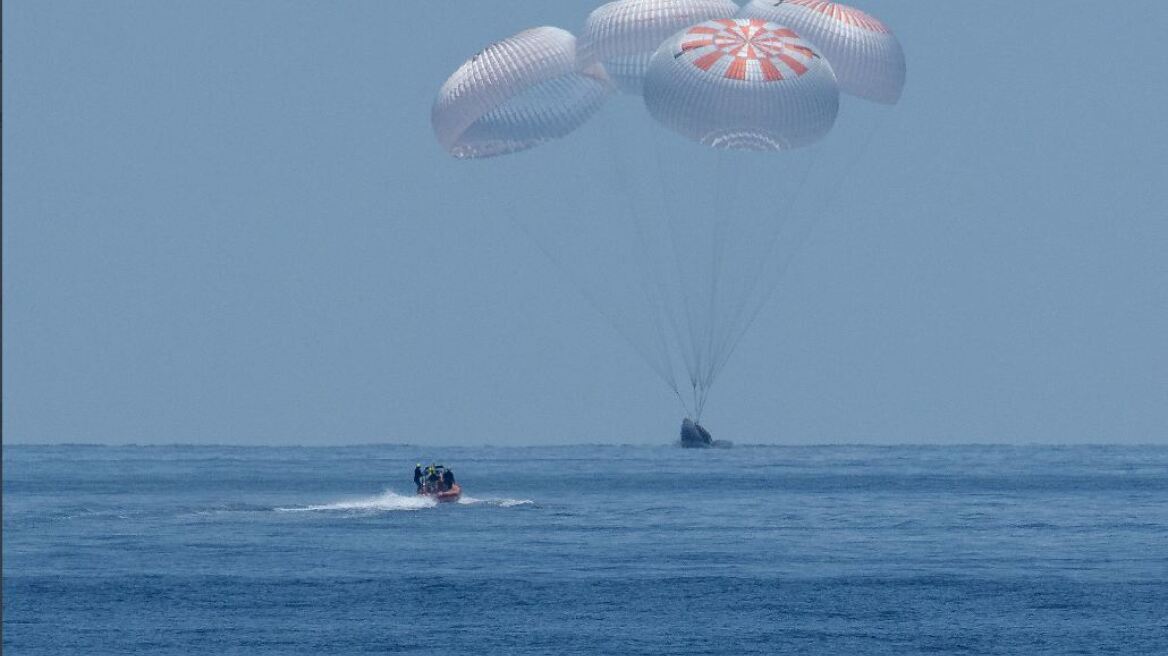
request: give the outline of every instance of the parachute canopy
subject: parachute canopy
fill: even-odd
[[[636,95],[641,94],[645,74],[653,55],[664,40],[683,29],[703,21],[734,16],[740,7],[731,0],[618,0],[602,5],[590,14],[580,35],[579,54],[583,66],[599,62],[622,92]]]
[[[807,145],[825,136],[833,125],[839,108],[839,91],[830,66],[810,45],[789,28],[759,19],[721,19],[704,22],[684,30],[665,41],[653,57],[645,82],[644,102],[652,115],[668,127],[703,144],[722,149],[783,150]]]
[[[752,0],[737,14],[741,18],[763,19],[789,27],[813,44],[829,61],[844,93],[882,104],[896,104],[901,96],[906,76],[905,58],[900,43],[888,27],[879,20],[857,9],[838,3],[825,0]]]
[[[577,70],[576,39],[570,32],[554,27],[539,27],[524,31],[489,46],[463,64],[441,87],[432,109],[432,124],[439,143],[453,156],[459,158],[476,158],[496,156],[524,150],[567,135],[584,123],[601,107],[611,92],[611,86],[600,67]]]

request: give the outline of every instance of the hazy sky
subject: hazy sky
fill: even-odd
[[[593,2],[210,2],[9,0],[3,3],[3,417],[6,442],[424,443],[511,444],[595,442],[661,443],[675,438],[682,412],[673,396],[500,211],[463,187],[469,171],[435,144],[429,124],[432,97],[446,76],[481,47],[525,27],[548,24],[577,31]],[[743,442],[1168,442],[1168,85],[1163,48],[1168,3],[1067,1],[856,2],[892,25],[908,53],[909,79],[904,98],[726,369],[711,398],[706,420],[716,436]],[[497,195],[522,199],[523,179]]]

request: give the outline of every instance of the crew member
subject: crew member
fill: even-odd
[[[455,483],[455,479],[453,474],[451,470],[446,469],[443,474],[442,478],[443,484],[446,490],[452,489]]]
[[[413,480],[415,484],[418,491],[422,490],[422,484],[423,474],[420,463],[417,463],[414,470],[413,476]]]

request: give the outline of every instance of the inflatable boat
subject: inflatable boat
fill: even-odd
[[[417,492],[418,496],[424,496],[433,498],[439,502],[448,502],[457,501],[461,495],[461,488],[454,479],[453,472],[442,465],[431,464],[425,470],[424,476],[419,480],[419,476],[422,472],[420,464],[415,470],[415,482],[419,484]]]
[[[451,502],[458,501],[461,495],[461,487],[456,483],[449,490],[433,491],[429,491],[424,488],[418,492],[419,495],[433,498],[440,502]]]

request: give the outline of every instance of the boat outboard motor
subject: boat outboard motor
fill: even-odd
[[[680,443],[683,448],[710,448],[714,446],[714,441],[710,433],[703,427],[687,417],[683,421],[680,434]]]

